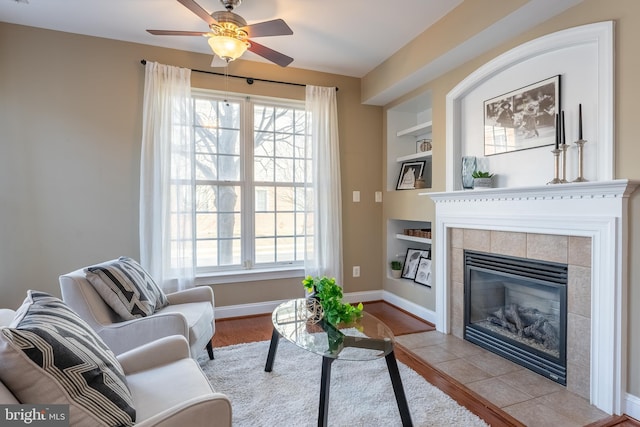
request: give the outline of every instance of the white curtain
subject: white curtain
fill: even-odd
[[[324,276],[336,278],[338,284],[342,284],[343,275],[342,250],[341,182],[336,87],[321,87],[306,85],[306,109],[309,115],[307,122],[312,136],[313,168],[313,200],[311,201],[313,208],[315,229],[313,245],[307,245],[307,255],[305,261],[305,274],[313,276]]]
[[[145,73],[141,162],[140,199],[140,263],[167,293],[194,286],[195,270],[193,212],[193,197],[192,112],[190,76],[191,70],[147,61]]]

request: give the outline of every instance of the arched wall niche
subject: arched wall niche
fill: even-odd
[[[494,185],[498,187],[515,187],[544,185],[554,177],[553,145],[484,157],[484,101],[556,75],[561,75],[561,108],[565,113],[566,140],[569,147],[567,151],[567,179],[571,181],[577,177],[578,161],[577,148],[573,142],[578,139],[578,104],[582,105],[584,149],[583,176],[591,182],[614,179],[614,83],[613,79],[614,53],[613,38],[614,22],[606,21],[567,29],[541,37],[521,45],[497,57],[479,68],[462,81],[447,95],[446,104],[447,119],[446,126],[447,149],[446,191],[462,190],[461,179],[461,160],[463,156],[476,156],[484,168],[496,174]]]

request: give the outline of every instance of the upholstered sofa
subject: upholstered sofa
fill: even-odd
[[[85,321],[92,327],[116,355],[141,345],[169,335],[183,335],[189,343],[191,356],[195,358],[207,347],[210,359],[213,359],[211,340],[215,332],[214,297],[212,289],[207,286],[193,288],[173,293],[167,294],[168,305],[156,311],[151,315],[134,319],[126,320],[109,306],[88,279],[86,267],[76,270],[58,277],[63,300]],[[98,265],[112,263],[118,260],[111,260]]]
[[[131,394],[132,406],[135,410],[135,426],[231,426],[231,405],[229,399],[223,394],[215,392],[196,361],[190,357],[189,345],[183,336],[176,335],[163,338],[118,355],[117,360],[123,371]],[[46,377],[50,375],[22,355],[21,351],[14,351],[25,367],[22,371],[13,373],[1,372],[10,364],[0,360],[0,378],[10,378],[17,393],[25,393],[26,385],[16,386],[16,382],[27,382],[35,375]],[[7,385],[0,381],[0,404],[34,403],[47,404],[60,403],[60,400],[40,398],[38,402],[20,402]],[[85,417],[87,411],[72,409],[70,416],[71,425],[99,425]],[[9,325],[16,314],[13,310],[0,309],[0,327]],[[52,396],[64,394],[54,380]]]

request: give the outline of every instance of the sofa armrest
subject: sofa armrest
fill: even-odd
[[[232,411],[230,401],[226,395],[219,393],[211,393],[211,394],[188,400],[180,404],[165,410],[136,424],[137,427],[147,427],[151,426],[162,427],[189,426],[220,426],[231,427],[232,423]]]
[[[151,316],[105,325],[104,325],[97,331],[100,336],[115,354],[119,354],[139,346],[159,339],[171,335],[183,335],[188,341],[189,337],[189,327],[187,319],[181,313],[171,312],[165,313],[158,313]]]
[[[177,335],[165,337],[143,345],[118,355],[117,358],[121,365],[125,374],[128,375],[141,371],[151,369],[160,366],[182,359],[189,358],[190,354],[189,345],[187,341],[183,336]]]
[[[190,288],[185,290],[167,294],[167,298],[170,305],[197,302],[211,302],[212,306],[215,307],[214,302],[214,294],[212,288],[208,286],[198,286],[200,287]]]

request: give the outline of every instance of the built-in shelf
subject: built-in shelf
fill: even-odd
[[[424,152],[420,152],[407,155],[395,158],[398,163],[402,162],[416,160],[424,159],[428,158],[432,156],[432,151],[426,151]]]
[[[429,122],[423,122],[409,128],[398,131],[396,134],[397,137],[408,136],[417,136],[431,132],[432,122],[428,121]]]
[[[413,236],[411,236],[403,234],[396,234],[395,236],[397,239],[415,242],[420,243],[431,244],[432,240],[430,239]]]

